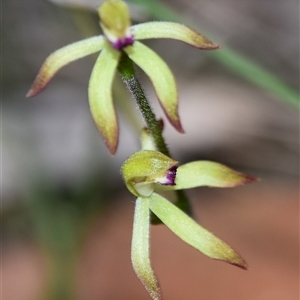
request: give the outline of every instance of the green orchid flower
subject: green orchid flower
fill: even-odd
[[[115,154],[118,143],[118,125],[112,97],[112,82],[122,54],[125,54],[148,75],[153,85],[160,103],[169,121],[179,132],[183,132],[178,113],[178,103],[176,85],[173,75],[166,63],[152,50],[143,44],[139,40],[155,38],[168,38],[178,40],[200,49],[215,49],[220,48],[197,32],[183,25],[170,22],[150,22],[131,26],[128,7],[122,0],[106,0],[98,9],[100,22],[104,35],[95,36],[66,46],[52,53],[44,62],[31,88],[27,94],[27,97],[35,96],[43,90],[56,73],[64,66],[76,60],[88,55],[101,51],[92,71],[88,88],[88,95],[91,113],[96,124],[111,154]]]
[[[163,191],[168,191],[186,189],[203,186],[224,188],[237,186],[252,182],[256,180],[254,177],[239,173],[221,164],[210,161],[197,161],[178,166],[178,162],[153,149],[152,137],[144,130],[142,137],[143,150],[135,153],[128,158],[124,163],[121,170],[125,183],[130,192],[137,197],[135,204],[135,208],[131,252],[131,258],[133,267],[136,274],[153,299],[161,299],[161,294],[159,284],[150,264],[149,245],[150,210],[172,231],[185,242],[212,259],[219,260],[235,265],[243,269],[247,269],[247,265],[244,259],[238,254],[228,245],[198,224],[191,218],[160,194]]]

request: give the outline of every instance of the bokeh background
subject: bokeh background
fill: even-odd
[[[163,226],[152,226],[151,248],[154,268],[161,283],[164,299],[169,300],[195,299],[296,300],[299,296],[299,111],[297,107],[299,84],[299,3],[295,0],[278,1],[186,0],[151,1],[135,0],[130,6],[134,22],[175,19],[193,26],[223,47],[219,54],[197,50],[176,41],[154,40],[145,42],[167,61],[177,80],[180,99],[180,114],[186,134],[181,135],[174,131],[166,121],[165,135],[174,157],[182,162],[200,159],[212,159],[261,178],[261,182],[234,189],[197,189],[189,192],[197,220],[236,249],[248,262],[251,270],[243,271],[223,263],[212,261],[187,246]],[[93,0],[10,0],[2,2],[2,192],[2,298],[6,300],[65,299],[92,300],[150,299],[134,274],[130,264],[130,245],[134,199],[124,188],[119,171],[122,162],[139,147],[138,132],[142,123],[136,110],[123,85],[116,79],[114,93],[121,128],[119,148],[114,158],[109,155],[90,116],[87,98],[87,85],[95,57],[88,57],[71,64],[60,71],[43,93],[32,99],[24,97],[44,59],[53,51],[60,47],[89,36],[101,33],[95,9],[100,2]],[[157,115],[163,117],[151,85],[142,72],[137,70]]]

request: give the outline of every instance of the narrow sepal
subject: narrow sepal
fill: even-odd
[[[143,150],[137,152],[132,155],[126,160],[122,166],[121,171],[123,177],[126,185],[130,192],[137,196],[141,196],[148,197],[153,191],[153,184],[158,183],[164,185],[173,185],[175,180],[176,172],[177,166],[176,168],[177,161],[176,161],[161,153],[157,151],[149,150]]]
[[[132,239],[131,252],[131,257],[133,268],[137,276],[140,280],[152,298],[153,299],[157,300],[161,299],[161,294],[158,282],[152,269],[150,259],[149,232],[150,222],[149,217],[150,213],[149,208],[149,202],[148,198],[143,199],[137,197],[135,206],[134,219]]]
[[[257,178],[241,173],[235,171],[222,164],[210,161],[195,161],[179,166],[177,170],[176,183],[173,187],[156,187],[159,189],[171,189],[175,190],[186,189],[204,186],[212,187],[225,188],[234,187],[242,185],[253,182],[258,180]]]
[[[58,71],[63,67],[68,64],[83,57],[94,53],[100,51],[104,47],[105,41],[104,36],[96,36],[80,41],[71,44],[57,50],[50,55],[44,62],[36,77],[32,86],[26,95],[28,97],[32,97],[36,95],[42,91],[47,85],[56,73]]]
[[[179,132],[183,132],[178,113],[178,101],[177,90],[175,80],[173,75],[171,71],[165,62],[152,50],[136,40],[132,47],[131,45],[123,49],[128,55],[132,61],[136,63],[149,77],[153,85],[157,95],[159,101],[166,115],[170,122]]]
[[[111,154],[115,154],[118,143],[118,124],[112,97],[112,84],[120,56],[120,52],[116,51],[108,44],[106,44],[99,56],[93,68],[89,83],[88,92],[90,108],[92,115],[96,125],[103,137],[107,147]]]
[[[165,22],[153,21],[155,22],[150,22],[138,24],[131,27],[132,32],[136,39],[140,40],[144,39],[159,38],[168,38],[178,40],[200,49],[207,50],[217,49],[221,47],[208,40],[205,36],[204,36],[196,31],[184,25],[177,23],[169,22]]]
[[[155,193],[153,193],[149,198],[149,207],[154,214],[172,231],[185,242],[198,250],[210,258],[226,262],[244,269],[247,269],[247,265],[243,258],[238,254],[229,246],[221,240],[195,222],[195,221],[170,202],[161,196]]]

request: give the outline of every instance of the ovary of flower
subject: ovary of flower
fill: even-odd
[[[178,40],[200,49],[215,49],[220,48],[197,32],[183,25],[170,22],[150,22],[131,26],[128,9],[125,3],[119,0],[107,0],[98,9],[101,25],[104,35],[96,36],[71,44],[53,52],[44,62],[29,91],[27,97],[35,96],[43,90],[56,73],[64,66],[82,57],[101,51],[92,71],[89,83],[88,93],[90,108],[93,118],[111,154],[115,154],[118,143],[118,124],[112,98],[112,84],[122,53],[124,53],[148,75],[153,85],[160,103],[169,121],[179,132],[183,132],[178,113],[178,101],[176,83],[173,75],[166,63],[152,50],[143,44],[139,40],[155,38],[168,38]]]

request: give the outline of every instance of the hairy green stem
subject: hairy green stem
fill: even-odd
[[[135,75],[135,71],[132,63],[130,59],[123,53],[121,60],[119,64],[118,69],[121,75],[123,81],[132,95],[137,104],[145,122],[153,137],[157,148],[160,152],[170,157],[170,153],[162,135],[162,130],[160,122],[156,120],[154,112],[152,110],[143,90],[136,76]]]
[[[157,148],[160,152],[170,157],[171,155],[162,134],[162,128],[161,123],[157,120],[145,95],[144,91],[139,82],[135,74],[135,71],[132,62],[127,55],[123,54],[120,61],[118,68],[123,81],[132,95],[137,104],[145,122],[153,137]],[[176,191],[177,200],[175,205],[188,214],[191,215],[191,208],[187,197],[183,191]],[[151,224],[157,224],[162,222],[153,215],[151,217]]]

